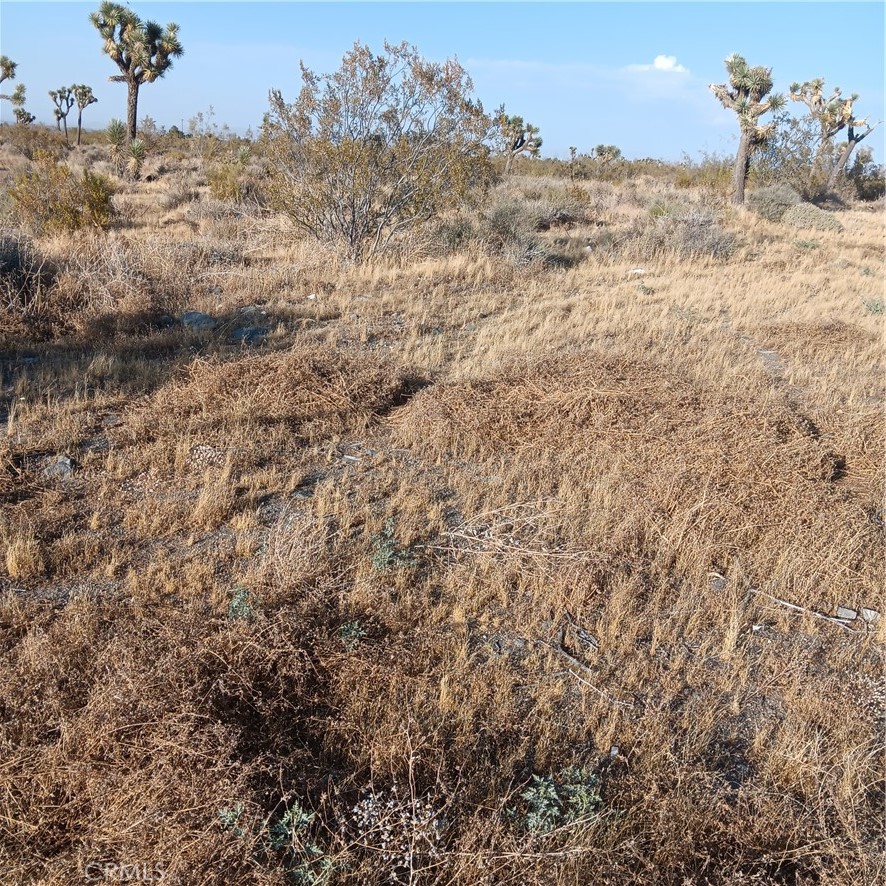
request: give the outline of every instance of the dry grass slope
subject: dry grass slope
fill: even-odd
[[[94,861],[160,867],[167,883],[708,884],[874,884],[884,878],[884,619],[868,625],[861,609],[884,612],[882,216],[857,208],[840,213],[844,230],[801,241],[796,230],[717,208],[710,195],[647,179],[615,185],[514,177],[491,198],[503,205],[570,205],[572,222],[536,226],[529,264],[488,237],[445,250],[432,238],[417,238],[387,265],[343,268],[315,245],[287,240],[278,219],[243,205],[210,200],[199,164],[172,159],[154,182],[120,185],[124,220],[110,234],[38,237],[33,247],[52,261],[52,282],[29,307],[12,301],[0,315],[3,435],[0,445],[0,853],[6,883],[74,884]],[[705,210],[719,221],[712,254],[688,251],[687,212]],[[209,311],[220,325],[198,334],[172,320],[186,309]],[[268,330],[260,346],[235,344],[230,333],[245,321]],[[860,613],[851,623],[826,620],[840,605]]]

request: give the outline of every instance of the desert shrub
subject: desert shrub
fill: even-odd
[[[704,209],[690,208],[653,217],[652,223],[637,224],[628,232],[622,242],[628,252],[642,256],[671,254],[678,258],[703,257],[724,260],[732,256],[739,244],[735,235],[721,226],[715,213]]]
[[[461,215],[451,219],[445,219],[438,224],[432,233],[440,251],[445,253],[458,251],[476,238],[476,232],[474,226],[469,219]]]
[[[782,217],[782,222],[793,227],[824,231],[839,232],[843,230],[843,225],[833,214],[818,208],[810,203],[803,202],[793,206],[786,210]]]
[[[846,172],[846,178],[849,184],[854,188],[855,196],[860,200],[866,202],[873,202],[883,197],[886,192],[886,166],[874,163],[872,150],[865,148],[857,150],[852,166]]]
[[[186,175],[182,174],[177,174],[171,182],[169,189],[163,198],[161,205],[164,210],[169,211],[176,208],[181,205],[195,201],[199,196]]]
[[[303,67],[301,92],[294,104],[287,104],[278,89],[271,92],[271,106],[263,127],[274,202],[303,234],[333,245],[349,260],[361,261],[382,253],[404,234],[433,222],[444,212],[473,202],[490,181],[492,170],[485,143],[491,121],[471,95],[472,86],[465,70],[454,59],[441,64],[425,62],[413,46],[386,44],[384,54],[377,56],[357,42],[334,74],[318,76]]]
[[[676,173],[674,183],[679,188],[700,188],[724,196],[729,193],[732,185],[732,177],[733,159],[719,156],[715,154],[702,153],[698,161],[692,160],[688,154],[684,154],[680,167]]]
[[[484,243],[491,252],[501,256],[513,267],[523,267],[547,259],[547,252],[535,233],[535,220],[531,213],[526,212],[525,204],[510,199],[492,204],[482,215],[480,221],[480,232]]]
[[[790,185],[777,184],[771,186],[760,188],[751,192],[747,198],[747,206],[751,211],[769,221],[776,222],[781,220],[787,210],[801,202],[801,197]]]
[[[220,201],[240,202],[244,196],[242,187],[243,177],[243,168],[235,164],[225,163],[213,167],[209,170],[207,177],[210,193],[213,198]]]
[[[85,170],[81,176],[76,176],[67,165],[58,163],[52,154],[38,150],[32,170],[18,177],[10,192],[17,220],[23,227],[35,233],[47,231],[73,231],[89,227],[106,229],[114,218],[114,212],[111,201],[114,191],[109,179]]]
[[[0,307],[15,310],[27,310],[39,297],[49,283],[51,275],[47,268],[45,259],[37,252],[31,239],[22,233],[5,233],[0,236]]]

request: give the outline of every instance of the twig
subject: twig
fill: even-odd
[[[555,644],[548,641],[536,641],[538,644],[547,646],[562,657],[574,667],[590,677],[594,676],[592,671],[564,649],[561,644]],[[627,702],[618,700],[608,693],[598,688],[574,672],[571,672],[573,676],[590,689],[617,707],[629,708],[633,707],[633,702]]]
[[[791,610],[808,614],[814,617],[837,625],[851,633],[859,633],[857,630],[850,627],[842,620],[836,617],[828,616],[813,610],[789,602],[753,588],[749,588],[749,592],[766,598],[774,602]]]

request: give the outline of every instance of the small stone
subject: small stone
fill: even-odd
[[[218,321],[210,315],[197,311],[188,311],[181,315],[180,320],[181,324],[186,328],[196,332],[205,332],[212,331],[218,325]]]
[[[727,579],[722,574],[714,572],[708,574],[710,589],[717,591],[721,591],[725,589],[727,583]]]
[[[618,746],[613,745],[610,749],[609,754],[610,758],[615,758],[619,756],[620,750]]]
[[[856,619],[858,614],[857,610],[842,606],[838,606],[836,612],[837,618],[847,620],[852,620]]]
[[[45,478],[50,479],[68,479],[72,476],[74,464],[71,458],[66,455],[62,455],[56,460],[45,467],[42,473]]]
[[[630,273],[639,275],[647,273],[645,268],[638,268],[640,267],[631,269]]]
[[[263,342],[268,333],[268,328],[251,326],[249,327],[242,327],[233,331],[230,336],[231,340],[237,343],[249,345],[258,345]]]
[[[878,611],[868,608],[862,608],[861,613],[862,619],[867,623],[873,625],[877,623],[880,618],[880,614]]]

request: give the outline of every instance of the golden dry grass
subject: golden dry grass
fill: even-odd
[[[4,314],[4,429],[0,444],[0,712],[0,850],[6,882],[77,883],[94,861],[162,867],[165,883],[323,882],[346,883],[872,883],[883,879],[884,624],[828,622],[838,606],[883,611],[883,317],[870,309],[884,288],[882,216],[857,208],[842,213],[844,233],[811,236],[727,210],[721,222],[738,244],[729,259],[635,254],[636,245],[574,250],[599,234],[594,225],[572,227],[562,267],[515,267],[477,244],[443,255],[427,239],[386,265],[341,269],[323,250],[283,238],[278,220],[221,211],[204,198],[169,211],[162,181],[129,188],[130,221],[107,239],[57,238],[38,243],[58,264],[56,313],[43,311],[43,326]],[[573,765],[596,777],[603,806],[546,834],[527,829],[527,786]],[[649,180],[622,186],[587,184],[587,203],[618,239],[660,202],[702,204],[704,197]],[[222,324],[202,337],[159,320],[188,308],[210,311]],[[252,305],[269,335],[258,349],[232,344],[228,336]],[[520,178],[505,186],[513,200],[554,199],[562,182]],[[70,479],[43,474],[60,452],[75,459]],[[367,800],[381,810],[375,826],[359,823],[354,807]],[[287,808],[315,814],[305,827],[280,828]],[[562,231],[538,235],[553,248]]]

